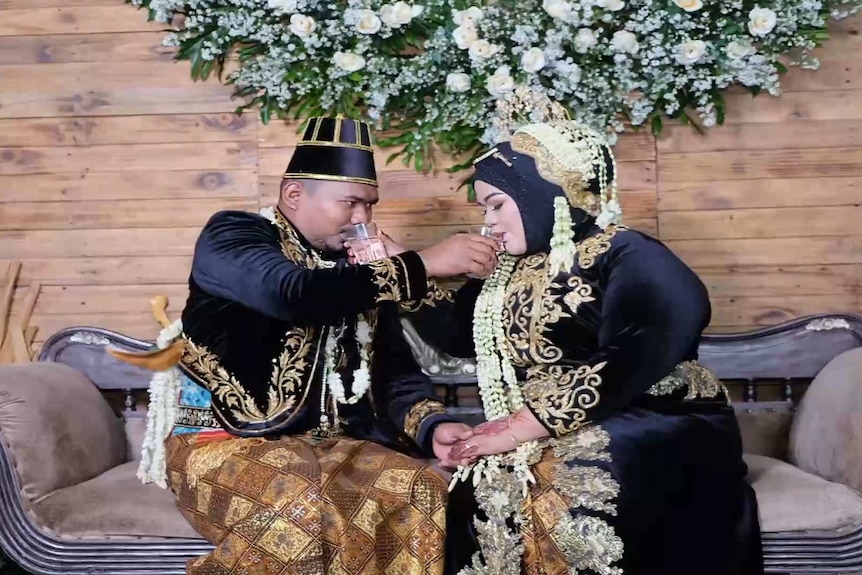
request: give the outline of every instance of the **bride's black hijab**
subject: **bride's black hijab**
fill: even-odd
[[[472,182],[481,181],[494,186],[510,196],[518,206],[524,227],[527,251],[527,255],[536,253],[549,249],[554,223],[554,199],[559,196],[566,196],[564,190],[558,185],[542,177],[538,170],[535,159],[527,154],[513,150],[509,142],[497,144],[474,164],[475,171]],[[573,223],[576,229],[590,227],[596,218],[583,210],[573,207],[571,210]],[[612,157],[608,149],[602,145],[601,149],[605,164],[606,182],[612,182],[615,176]],[[585,189],[596,196],[597,206],[602,187],[598,175],[585,184]],[[595,169],[594,173],[599,174],[601,170]]]

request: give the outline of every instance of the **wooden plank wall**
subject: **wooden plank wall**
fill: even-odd
[[[11,258],[23,260],[22,285],[15,302],[19,308],[30,281],[44,285],[31,323],[40,326],[37,342],[66,325],[97,325],[140,337],[153,337],[157,330],[149,310],[149,298],[162,292],[170,297],[175,315],[184,302],[190,257],[199,228],[214,211],[225,208],[255,210],[274,201],[280,175],[296,142],[295,130],[282,124],[260,125],[254,116],[235,117],[229,89],[212,82],[193,83],[186,63],[173,63],[159,26],[120,0],[0,0],[0,276]],[[726,331],[773,323],[806,313],[822,311],[862,311],[862,234],[859,224],[862,183],[862,45],[855,20],[835,27],[836,36],[821,54],[825,66],[817,73],[795,71],[784,81],[788,92],[780,100],[734,93],[728,125],[702,137],[683,126],[671,126],[659,142],[645,134],[626,135],[617,148],[627,223],[662,238],[703,276],[714,302],[713,329]],[[466,203],[452,176],[422,177],[398,164],[380,164],[382,204],[375,218],[406,245],[417,247],[480,221],[479,211]]]

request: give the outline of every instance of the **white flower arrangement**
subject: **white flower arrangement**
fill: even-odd
[[[791,55],[791,64],[817,68],[810,51],[827,38],[827,18],[842,18],[859,11],[862,0],[732,0],[706,3],[701,0],[674,0],[658,3],[651,0],[526,0],[516,3],[421,0],[386,2],[379,0],[266,0],[125,0],[148,8],[152,19],[170,23],[178,13],[184,15],[164,43],[178,47],[177,58],[191,60],[193,78],[202,80],[221,68],[230,54],[238,56],[239,68],[225,77],[245,103],[237,111],[259,108],[262,120],[333,113],[370,119],[379,125],[381,147],[398,147],[396,154],[422,172],[432,168],[432,143],[450,154],[466,154],[472,159],[490,141],[497,102],[520,85],[542,91],[568,109],[572,118],[613,135],[631,126],[649,125],[658,134],[664,117],[681,118],[705,127],[722,122],[724,114],[723,90],[736,83],[756,93],[780,94],[781,57]]]
[[[365,396],[371,384],[371,379],[369,365],[371,344],[373,339],[370,324],[360,315],[357,320],[356,335],[357,346],[360,354],[360,366],[354,371],[352,386],[353,395],[347,398],[341,376],[336,369],[337,344],[338,340],[335,329],[330,328],[324,349],[325,365],[325,382],[335,400],[340,404],[351,405],[356,403]]]
[[[178,402],[182,379],[182,375],[178,367],[174,366],[162,371],[154,372],[148,389],[149,399],[146,425],[137,477],[144,483],[154,483],[163,489],[167,489],[166,465],[166,451],[165,442],[170,435],[179,412]],[[157,349],[165,349],[181,336],[183,328],[182,321],[178,319],[170,325],[162,329],[156,338]]]
[[[508,416],[524,407],[524,400],[514,367],[511,361],[506,343],[506,336],[502,321],[506,290],[515,267],[516,259],[506,254],[501,254],[499,264],[492,275],[485,283],[476,303],[473,330],[477,361],[477,378],[486,420],[490,421]],[[511,467],[525,497],[530,485],[536,481],[530,467],[541,453],[541,444],[537,441],[530,441],[521,444],[511,453],[481,457],[474,465],[460,466],[453,475],[450,487],[472,475],[474,486],[484,481],[491,485],[503,469]]]

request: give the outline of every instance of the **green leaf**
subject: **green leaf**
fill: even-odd
[[[778,73],[783,74],[787,74],[788,70],[786,66],[780,62],[775,62],[775,66]]]
[[[271,118],[271,105],[268,98],[265,98],[260,110],[260,117],[263,124],[266,125],[268,124]]]
[[[663,127],[663,123],[661,115],[657,114],[652,117],[651,122],[651,131],[654,136],[658,136],[661,134]]]

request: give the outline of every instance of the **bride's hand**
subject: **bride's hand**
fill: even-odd
[[[473,429],[473,437],[457,442],[450,451],[448,460],[457,461],[461,466],[473,463],[477,457],[504,453],[514,450],[517,445],[509,431],[509,417],[504,417],[481,424]]]
[[[500,454],[512,451],[522,442],[537,440],[550,436],[548,432],[526,407],[518,410],[510,416],[486,422],[473,429],[473,437],[457,443],[450,449],[449,459],[456,461],[461,465],[466,465],[474,462],[480,456]]]

